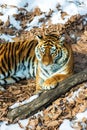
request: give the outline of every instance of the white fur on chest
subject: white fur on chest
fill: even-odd
[[[40,65],[40,71],[39,76],[44,80],[45,80],[57,74],[67,74],[66,63],[65,65],[60,68],[61,67],[58,68],[54,66],[56,65],[42,67]]]

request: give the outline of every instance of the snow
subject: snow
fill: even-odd
[[[7,125],[7,122],[6,121],[2,122],[0,122],[0,130],[25,130],[27,125],[29,121],[29,119],[25,119],[23,120],[19,120],[19,123],[21,123],[21,124],[23,127],[24,128],[20,128],[20,125],[19,127],[18,123],[14,124]],[[43,116],[43,111],[37,113],[33,116],[37,117],[39,115]]]
[[[35,96],[32,96],[28,99],[20,103],[21,102],[17,103],[16,103],[10,107],[12,109],[17,107],[21,105],[23,105],[32,101],[38,97],[38,95],[33,95]]]
[[[13,26],[19,30],[21,29],[20,22],[21,21],[16,21],[14,17],[13,18],[13,14],[17,14],[18,12],[18,8],[23,7],[28,3],[28,6],[24,8],[27,9],[25,10],[31,11],[35,9],[37,7],[39,7],[42,12],[44,12],[46,13],[39,16],[34,17],[33,21],[29,23],[27,23],[27,27],[26,30],[31,30],[34,26],[41,27],[42,23],[39,23],[39,19],[41,18],[45,18],[45,14],[47,14],[48,13],[50,9],[54,11],[51,17],[51,20],[53,24],[61,23],[63,24],[72,16],[78,14],[84,15],[87,14],[87,0],[42,0],[44,1],[40,0],[11,0],[1,0],[0,3],[0,5],[3,5],[2,7],[0,6],[0,12],[4,14],[5,15],[0,16],[0,19],[5,22],[7,21],[9,15],[10,21],[10,22]],[[17,122],[16,124],[6,125],[7,122],[3,121],[5,122],[0,122],[0,130],[24,130],[18,126]],[[73,123],[73,122],[67,119],[65,119],[61,125],[59,129],[60,130],[73,130],[75,129],[71,127]],[[83,117],[87,118],[87,109],[85,112],[81,113],[77,113],[75,121],[77,122],[82,120]],[[36,95],[27,100],[22,102],[23,103],[17,103],[10,107],[10,108],[14,108],[18,106],[29,102],[37,98],[38,96]],[[12,41],[12,38],[16,36],[12,36],[5,34],[0,34],[0,38],[3,39],[5,39],[7,41]],[[78,94],[80,90],[76,92],[75,92],[71,98],[70,99],[66,99],[69,101],[74,99]],[[28,119],[23,120],[20,121],[18,121],[22,123],[24,127],[27,125],[28,121]],[[64,19],[61,18],[61,11],[66,12],[68,15],[64,17]],[[61,8],[59,12],[56,7],[59,3],[61,5],[60,9]],[[38,112],[36,115],[38,116]],[[41,114],[42,116],[44,115],[42,114]]]
[[[75,125],[77,126],[77,124],[80,120],[80,123],[84,117],[85,118],[87,119],[87,109],[85,112],[79,113],[77,114],[74,120],[70,121],[67,119],[65,119],[61,125],[60,124],[59,130],[76,130],[72,127]],[[84,128],[86,124],[87,126],[87,124],[82,123],[82,124]],[[85,128],[83,129],[85,130]]]
[[[76,99],[81,91],[82,91],[82,89],[78,89],[78,90],[74,92],[72,96],[70,98],[66,98],[68,99],[66,100],[70,102]]]
[[[51,0],[51,3],[50,0],[44,0],[44,2],[41,1],[43,0],[34,0],[33,7],[32,5],[33,8],[38,7],[40,8],[42,12],[49,12],[50,9],[55,10],[55,8],[58,2],[59,1],[55,0],[55,3],[54,0]]]
[[[12,38],[14,38],[14,36],[12,36],[5,34],[0,34],[0,38],[7,40],[5,41],[13,42]]]
[[[0,19],[5,22],[7,21],[9,15],[11,18],[13,14],[17,13],[17,8],[13,8],[9,6],[4,6],[6,7],[1,8],[3,7],[0,7],[0,12],[1,12],[5,15],[0,16]],[[1,0],[0,3],[2,3]]]
[[[0,130],[24,130],[22,129],[21,129],[19,125],[17,124],[13,124],[8,126],[8,125],[5,124],[8,122],[3,122],[3,124],[1,126]]]
[[[30,0],[22,0],[22,3],[21,0],[11,0],[13,1],[7,0],[2,0],[1,2],[0,0],[0,4],[5,4],[11,6],[9,5],[13,5],[18,7],[22,7],[27,3],[25,2],[30,2]]]
[[[73,130],[75,129],[71,128],[70,123],[70,121],[66,119],[65,119],[59,128],[59,130]]]
[[[20,22],[21,21],[16,21],[14,17],[10,17],[10,22],[15,28],[20,29],[21,29]]]
[[[37,7],[39,7],[42,12],[48,13],[50,9],[54,11],[51,18],[51,22],[54,24],[60,23],[64,24],[70,17],[77,14],[81,14],[82,15],[87,14],[87,1],[85,0],[61,0],[63,1],[59,0],[51,0],[51,3],[50,0],[44,0],[44,2],[41,1],[43,0],[22,0],[22,3],[21,0],[12,0],[10,3],[10,0],[2,0],[1,2],[0,0],[0,5],[3,5],[3,7],[0,7],[0,12],[1,12],[5,15],[0,16],[0,19],[5,22],[7,21],[9,15],[10,17],[10,21],[12,25],[18,29],[21,29],[20,22],[15,20],[15,17],[14,19],[13,14],[17,14],[18,12],[18,8],[22,8],[23,7],[27,10],[30,11],[34,10]],[[30,30],[35,26],[37,27],[41,27],[42,23],[39,22],[40,17],[44,17],[45,19],[45,15],[40,15],[42,16],[36,16],[32,22],[28,23],[27,24],[27,28],[25,30],[29,31]],[[66,12],[68,15],[64,17],[64,19],[61,18],[61,10],[64,12]],[[59,3],[61,7],[60,7],[61,9],[59,12],[56,7]],[[28,6],[26,7],[24,7],[27,3],[28,3]],[[8,39],[6,38],[5,40],[9,41],[9,37]],[[48,22],[44,23],[47,25]],[[1,38],[3,38],[2,36]]]
[[[39,16],[35,16],[32,22],[27,24],[27,27],[26,32],[28,29],[28,31],[32,29],[34,26],[39,27],[43,24],[41,23],[39,23],[39,19],[42,18],[44,18],[44,14],[43,14]]]
[[[78,113],[76,116],[77,120],[83,120],[81,119],[85,117],[86,119],[87,117],[87,109],[86,111],[82,113]]]
[[[53,24],[62,23],[63,25],[66,21],[67,23],[67,21],[70,17],[71,16],[66,16],[64,20],[61,18],[61,11],[57,12],[58,11],[54,12],[51,18]]]

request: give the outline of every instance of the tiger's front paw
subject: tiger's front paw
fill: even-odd
[[[43,84],[42,85],[42,89],[47,90],[49,90],[55,88],[58,84],[58,83],[54,78],[50,78],[46,80],[45,80]]]

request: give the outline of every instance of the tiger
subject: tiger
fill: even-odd
[[[18,82],[21,80],[25,79],[36,78],[36,92],[39,92],[43,90],[49,90],[54,88],[63,80],[73,74],[73,54],[71,46],[69,44],[65,43],[62,37],[60,39],[57,35],[49,34],[50,35],[40,36],[36,36],[36,38],[30,41],[29,40],[17,42],[0,43],[0,84],[1,86],[9,84]]]

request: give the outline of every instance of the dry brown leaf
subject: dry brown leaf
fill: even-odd
[[[56,120],[54,121],[52,121],[48,123],[48,127],[54,127],[58,125],[58,121]]]

